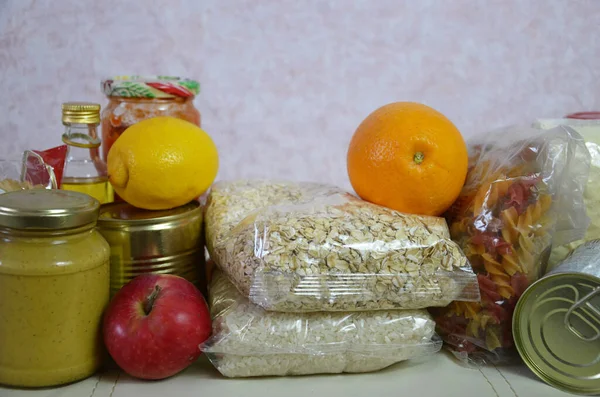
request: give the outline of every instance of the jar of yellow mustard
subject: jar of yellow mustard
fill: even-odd
[[[109,301],[109,245],[95,229],[99,208],[99,202],[87,195],[71,191],[39,189],[18,191],[0,195],[0,384],[22,387],[47,387],[73,382],[90,376],[99,368],[103,355],[100,332],[103,312]]]

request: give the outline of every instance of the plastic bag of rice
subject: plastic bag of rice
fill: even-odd
[[[228,377],[276,376],[352,372],[369,372],[379,370],[401,361],[438,352],[441,348],[441,343],[434,331],[435,323],[425,310],[402,310],[363,312],[281,313],[267,311],[251,303],[241,295],[222,272],[216,270],[210,287],[209,299],[213,321],[213,336],[200,347],[219,372]]]
[[[393,309],[413,309],[448,305],[452,300],[476,301],[480,298],[476,277],[458,245],[451,240],[447,224],[443,218],[404,214],[363,201],[336,187],[311,183],[252,181],[233,181],[214,184],[207,202],[206,219],[207,246],[211,257],[220,268],[224,270],[240,292],[252,302],[268,310],[285,312],[350,311]]]

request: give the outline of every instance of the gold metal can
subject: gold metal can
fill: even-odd
[[[530,286],[520,298],[515,309],[512,326],[516,347],[523,360],[535,374],[547,383],[563,391],[585,395],[593,395],[600,394],[600,240],[593,240],[582,245],[575,250],[551,272]]]
[[[111,250],[111,297],[115,294],[121,287],[139,275],[147,273],[157,273],[178,275],[193,283],[202,290],[204,283],[204,253],[202,241],[202,208],[199,202],[193,201],[185,205],[171,210],[157,211],[150,211],[136,208],[124,202],[109,203],[101,206],[97,227],[99,231],[109,243]]]

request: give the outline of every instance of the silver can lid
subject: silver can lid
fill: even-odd
[[[513,318],[513,334],[518,352],[523,360],[534,373],[547,383],[561,390],[576,394],[593,395],[600,393],[600,279],[592,275],[572,272],[549,275],[531,285],[520,298],[516,306]]]

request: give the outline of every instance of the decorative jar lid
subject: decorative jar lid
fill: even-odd
[[[163,99],[170,98],[186,98],[193,97],[200,92],[200,86],[197,81],[171,76],[143,76],[134,75],[130,76],[115,76],[102,81],[102,89],[105,95],[112,97],[151,98]]]

